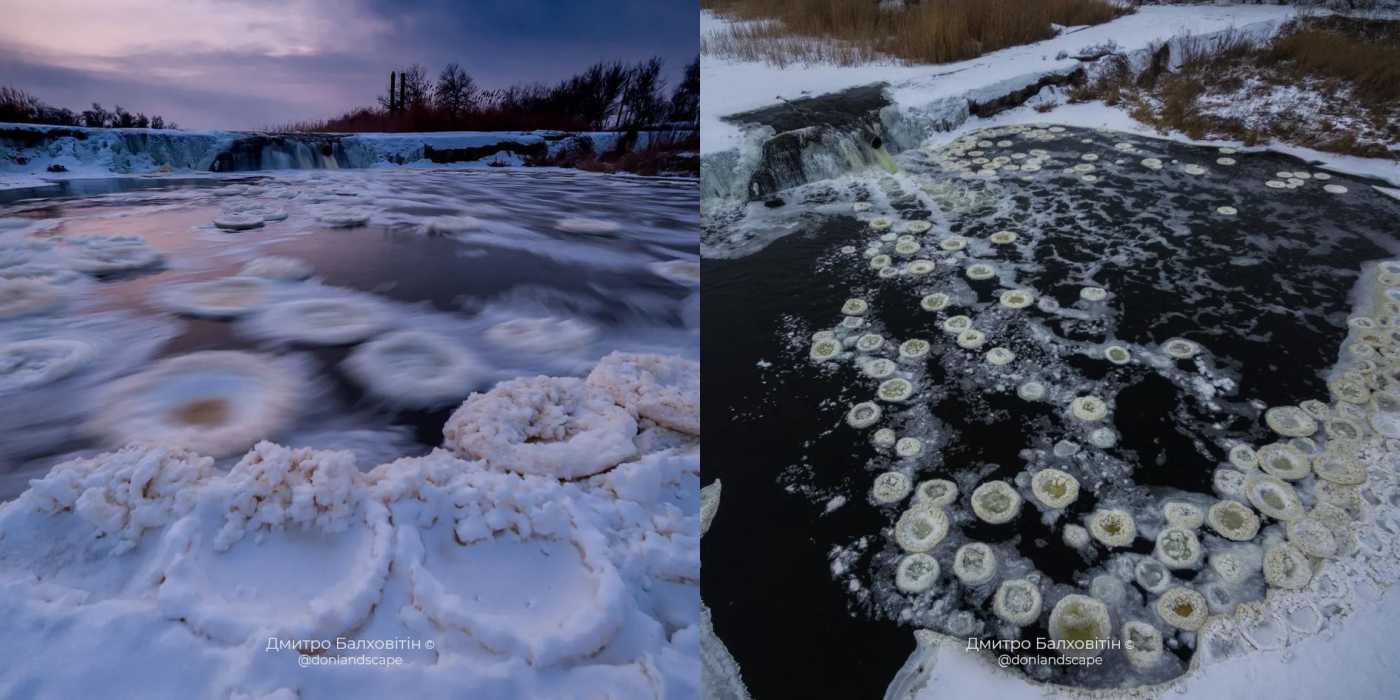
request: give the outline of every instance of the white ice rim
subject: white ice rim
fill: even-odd
[[[555,622],[549,634],[533,639],[519,632],[512,615],[486,610],[473,610],[471,603],[456,595],[426,567],[421,533],[415,527],[399,526],[398,545],[403,552],[399,557],[406,561],[414,601],[427,617],[442,625],[461,629],[485,648],[497,654],[525,657],[533,666],[548,666],[589,656],[606,646],[620,631],[626,610],[634,605],[619,572],[607,556],[605,537],[575,513],[569,519],[572,525],[566,534],[532,535],[524,539],[551,539],[569,543],[577,550],[595,588],[592,603]],[[504,535],[499,531],[492,534],[491,538],[519,537],[514,531]],[[467,547],[482,541],[478,539],[457,544]]]
[[[201,351],[160,360],[141,372],[121,379],[104,388],[98,403],[104,407],[90,420],[90,430],[114,444],[152,440],[154,430],[162,433],[157,439],[163,443],[214,456],[223,456],[244,451],[263,439],[271,437],[293,419],[298,410],[304,381],[286,358],[241,351]],[[206,395],[182,396],[174,403],[154,398],[171,384],[185,377],[203,376],[218,377],[235,376],[250,386],[238,390],[255,392],[253,410],[241,410],[235,405],[230,421],[218,425],[202,422],[173,425],[168,422],[179,407],[214,401],[228,403],[236,400],[215,392]]]
[[[263,217],[249,213],[224,213],[214,218],[213,225],[220,230],[238,231],[260,228],[265,224]]]
[[[355,560],[353,576],[333,577],[329,588],[304,603],[304,612],[260,617],[239,609],[239,597],[227,598],[205,591],[195,596],[179,589],[184,578],[198,576],[200,556],[221,556],[210,544],[214,534],[204,527],[197,512],[171,524],[160,545],[169,561],[157,593],[161,612],[171,619],[177,619],[196,632],[229,644],[243,643],[256,633],[291,639],[325,639],[349,634],[367,619],[380,599],[393,557],[394,526],[383,503],[367,498],[358,507],[354,518],[366,526],[366,530],[353,529],[336,533],[323,533],[318,536],[338,538],[363,535],[366,555]],[[257,546],[249,537],[232,546]],[[279,531],[271,537],[284,536]]]
[[[248,324],[259,335],[275,340],[316,345],[344,345],[357,343],[378,334],[389,325],[390,317],[385,308],[375,301],[353,297],[334,296],[321,298],[300,299],[270,304],[249,319]],[[343,323],[319,326],[307,320],[330,312]]]
[[[485,377],[484,365],[473,355],[445,337],[426,332],[409,330],[388,333],[359,346],[341,363],[347,374],[371,394],[391,404],[415,408],[428,408],[459,402]],[[438,363],[431,374],[403,367],[391,361],[393,357],[415,352],[419,356],[432,358]]]
[[[638,457],[635,439],[639,429],[635,418],[604,391],[578,378],[521,377],[497,384],[488,392],[470,395],[452,414],[443,427],[443,444],[461,457],[481,461],[496,470],[563,479],[574,479],[601,473]]]
[[[77,340],[61,338],[43,338],[17,341],[0,344],[0,369],[4,369],[6,356],[40,354],[50,358],[49,363],[30,376],[15,377],[8,373],[21,368],[24,364],[16,364],[13,368],[0,372],[0,394],[59,381],[80,370],[95,356],[95,349],[88,343]]]

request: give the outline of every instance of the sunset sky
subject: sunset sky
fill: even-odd
[[[386,89],[389,71],[418,61],[433,75],[448,61],[458,61],[486,89],[521,82],[552,82],[598,60],[636,60],[658,55],[665,60],[669,84],[677,83],[680,70],[698,54],[698,0],[195,0],[0,0],[0,83],[22,88],[55,105],[80,110],[95,102],[163,116],[185,128],[255,128],[337,115],[355,106],[369,105]]]

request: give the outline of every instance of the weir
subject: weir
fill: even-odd
[[[447,132],[375,134],[332,134],[132,129],[104,129],[12,124],[0,124],[0,172],[10,169],[42,170],[52,164],[54,173],[90,165],[120,174],[165,170],[228,172],[362,168],[384,165],[525,162],[540,160],[564,151],[583,149],[599,153],[621,149],[638,150],[663,137],[685,138],[687,134],[670,132],[642,132],[631,135],[618,132]]]
[[[916,100],[896,99],[897,87],[883,82],[854,87],[827,94],[790,100],[765,108],[728,115],[723,120],[740,127],[745,137],[742,147],[702,155],[701,171],[703,205],[710,211],[747,202],[770,200],[783,190],[874,167],[893,168],[892,155],[918,147],[934,133],[958,130],[971,119],[981,119],[1043,100],[1057,101],[1067,88],[1092,78],[1110,58],[1118,57],[1140,66],[1162,51],[1169,70],[1179,66],[1192,42],[1226,39],[1236,34],[1262,39],[1278,31],[1279,22],[1265,21],[1197,35],[1177,35],[1159,45],[1124,51],[1109,47],[1073,56],[1078,65],[1034,71],[958,93]]]

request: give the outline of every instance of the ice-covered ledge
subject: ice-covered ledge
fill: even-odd
[[[46,179],[168,172],[237,172],[274,169],[322,169],[408,166],[429,167],[483,167],[493,165],[522,165],[526,160],[550,157],[586,146],[596,153],[643,148],[667,132],[641,131],[632,139],[623,132],[561,132],[557,131],[377,133],[288,133],[212,130],[115,129],[0,123],[0,188],[18,183],[42,184]]]
[[[985,126],[974,115],[977,105],[992,104],[1041,85],[1061,81],[1088,64],[1111,41],[1116,53],[1142,52],[1156,42],[1233,30],[1263,37],[1273,33],[1297,12],[1294,7],[1265,5],[1231,6],[1151,6],[1102,25],[1070,29],[1053,39],[994,52],[968,61],[936,65],[909,65],[893,62],[852,66],[820,65],[775,67],[764,63],[738,61],[702,54],[702,68],[707,84],[719,86],[702,91],[702,177],[705,197],[755,197],[750,180],[768,155],[764,151],[777,129],[761,122],[735,120],[736,115],[765,110],[797,100],[823,96],[862,86],[884,84],[886,104],[872,111],[867,121],[882,131],[890,152],[913,146],[928,135],[974,124]],[[825,147],[811,145],[819,136],[809,133],[804,136],[809,153],[787,155],[788,160],[806,160],[823,174],[845,162],[851,168],[877,165],[880,156],[844,139],[827,135]],[[701,18],[701,36],[723,29],[730,21],[704,11]]]

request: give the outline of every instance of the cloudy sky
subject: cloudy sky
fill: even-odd
[[[698,54],[698,0],[97,0],[0,0],[0,82],[30,91],[48,103],[78,110],[93,102],[164,116],[187,128],[256,128],[337,115],[355,106],[369,105],[386,90],[389,70],[418,61],[433,75],[448,61],[457,61],[486,89],[521,82],[552,82],[598,60],[634,61],[656,55],[664,59],[671,86],[679,80],[680,69]]]

